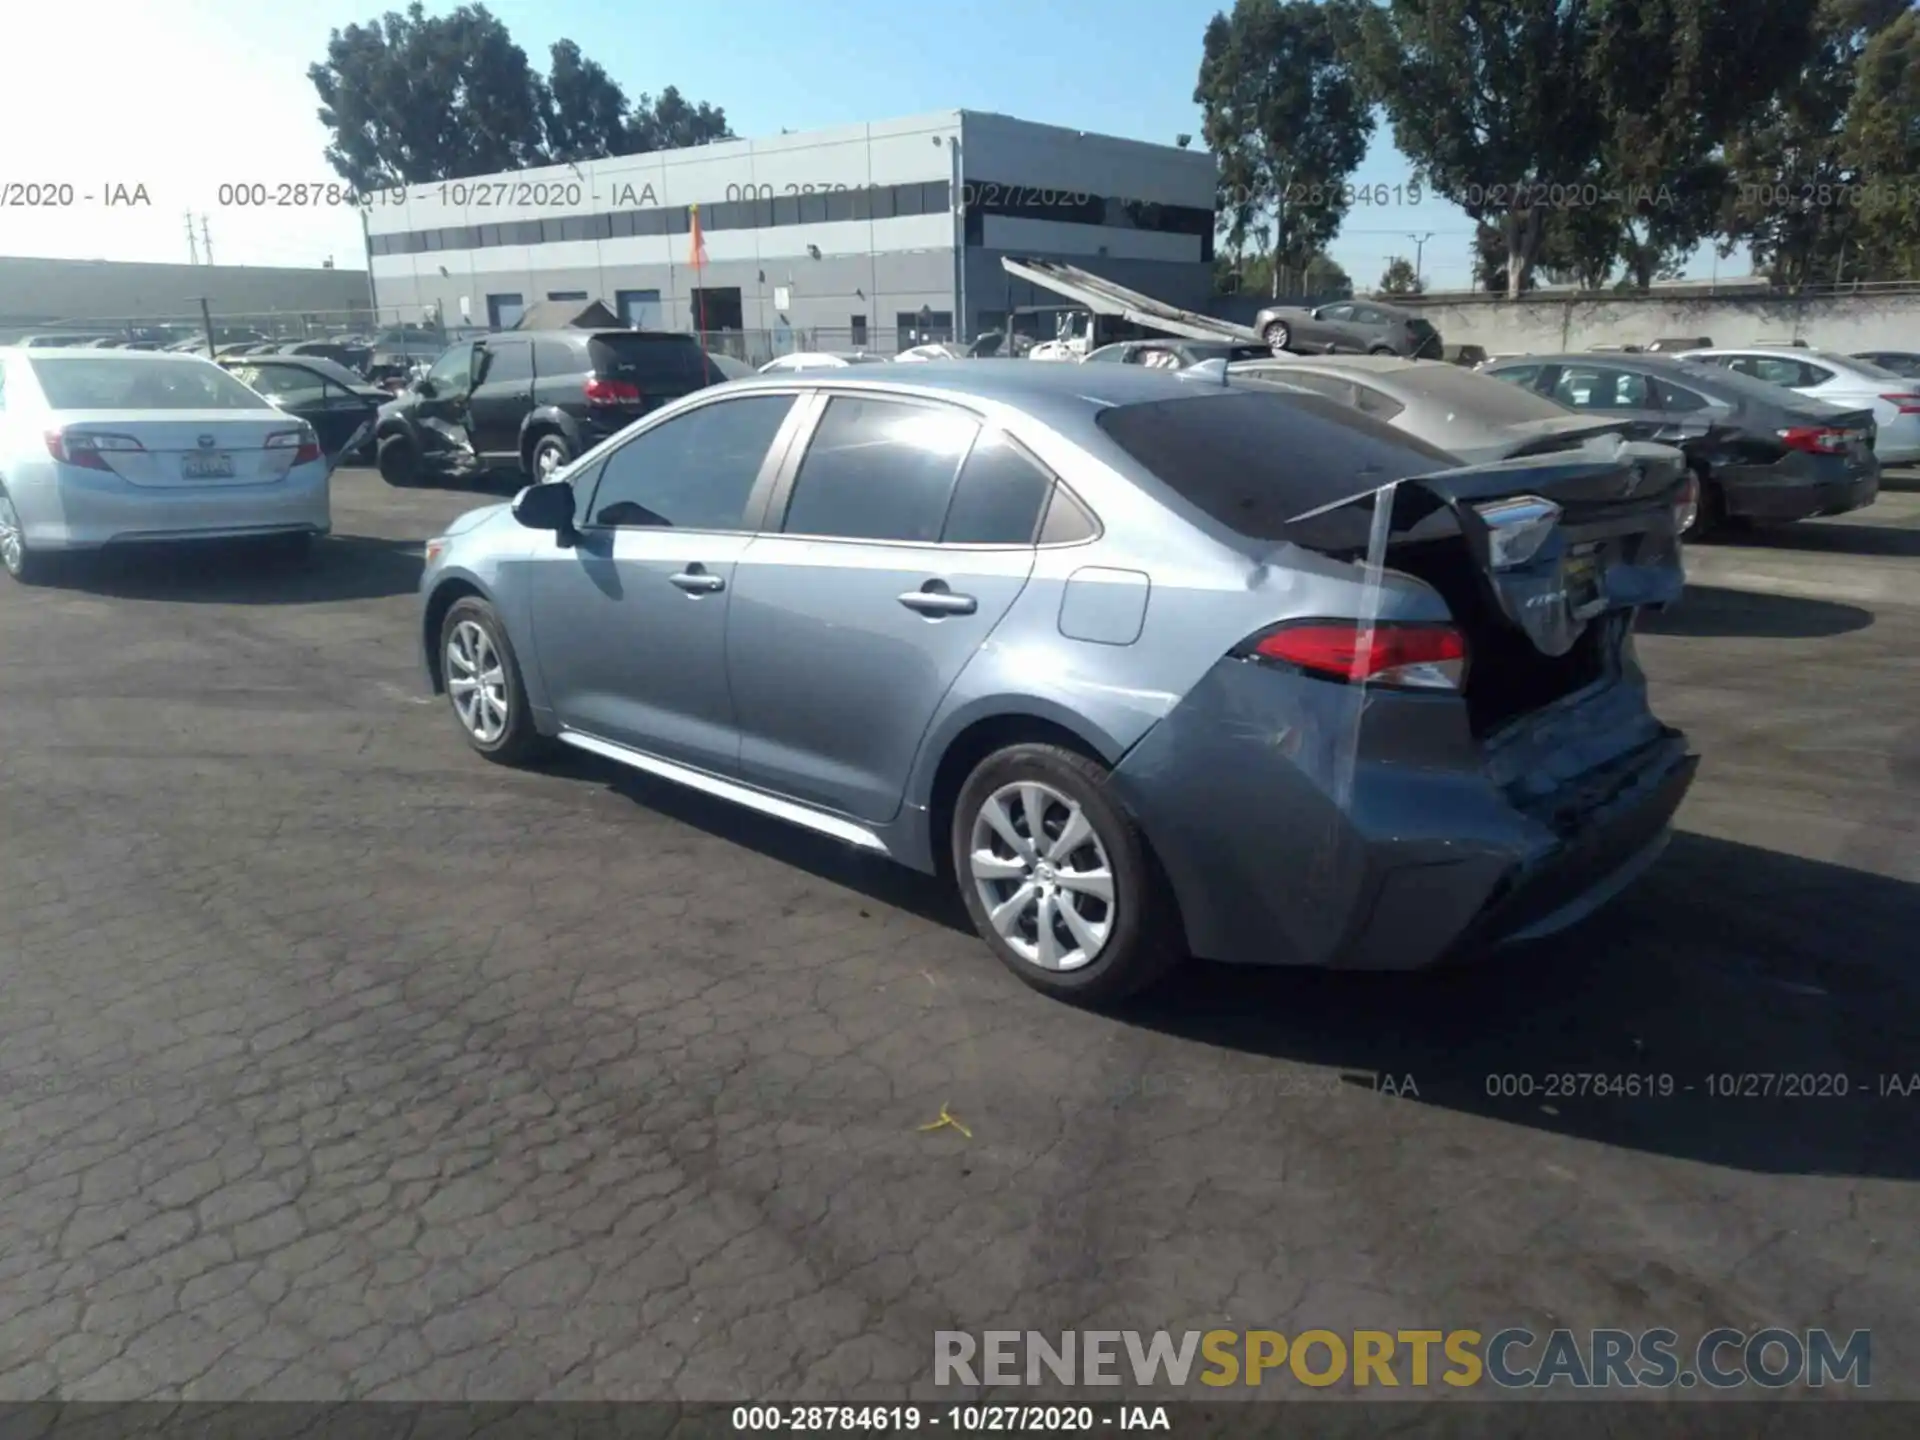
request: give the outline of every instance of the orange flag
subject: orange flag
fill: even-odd
[[[701,224],[698,203],[689,206],[691,238],[689,264],[697,270],[704,267],[708,262]]]

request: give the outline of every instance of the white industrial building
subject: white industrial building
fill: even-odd
[[[918,332],[979,334],[1019,305],[1054,303],[1057,297],[1010,280],[998,262],[1005,254],[1065,260],[1178,305],[1200,309],[1210,290],[1216,172],[1210,154],[960,110],[910,118],[423,185],[377,197],[367,210],[370,265],[377,306],[389,320],[437,317],[446,325],[510,326],[525,307],[544,300],[599,300],[636,326],[740,331],[751,349],[789,349],[798,335],[823,348],[894,348]],[[692,266],[689,225],[697,205],[708,264]]]

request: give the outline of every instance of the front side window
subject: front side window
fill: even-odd
[[[960,464],[980,427],[971,417],[940,407],[844,395],[832,398],[815,432],[796,478],[782,529],[789,534],[921,544],[935,544],[941,537]]]
[[[1607,410],[1652,408],[1649,396],[1649,384],[1645,377],[1633,373],[1599,367],[1571,366],[1562,370],[1556,385],[1554,398],[1563,404],[1574,408]]]
[[[746,527],[745,509],[768,451],[795,401],[789,394],[745,397],[705,405],[653,426],[611,453],[601,468],[589,510],[589,525],[598,528],[646,527],[735,532]]]
[[[442,395],[462,393],[470,388],[474,356],[474,346],[464,345],[449,350],[438,359],[430,369],[429,377]]]

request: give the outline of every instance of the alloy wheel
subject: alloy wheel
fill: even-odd
[[[554,445],[542,445],[535,454],[535,470],[537,479],[541,482],[549,481],[564,463],[560,449]]]
[[[509,700],[504,664],[485,628],[473,620],[462,620],[455,626],[446,643],[447,689],[459,720],[471,736],[482,745],[497,743],[507,728]]]
[[[972,825],[968,862],[979,899],[996,933],[1018,957],[1047,971],[1074,971],[1095,961],[1113,932],[1116,912],[1115,875],[1105,849],[1081,805],[1050,785],[1026,779],[1000,788],[983,802]]]
[[[8,497],[0,494],[0,563],[10,573],[18,573],[23,566],[24,552],[24,541],[17,515]]]

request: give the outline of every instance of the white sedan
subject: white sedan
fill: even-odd
[[[330,468],[312,426],[274,407],[269,401],[205,358],[153,352],[0,348],[0,562],[13,578],[30,583],[42,577],[51,556],[119,543],[260,536],[296,552],[330,530]]]
[[[827,352],[797,352],[781,356],[760,367],[759,374],[775,374],[817,369],[840,368],[856,365],[886,363],[886,357],[862,353],[842,354]]]
[[[1920,461],[1920,383],[1869,361],[1841,354],[1797,346],[1758,346],[1742,348],[1721,347],[1680,352],[1678,358],[1728,369],[1791,390],[1842,409],[1871,409],[1877,426],[1873,452],[1883,464],[1900,465]]]

